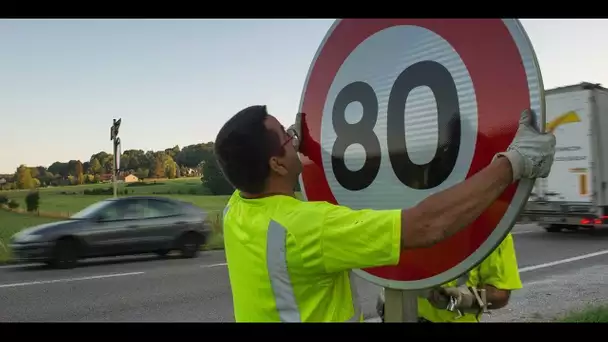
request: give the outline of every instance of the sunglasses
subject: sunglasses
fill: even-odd
[[[286,132],[288,137],[286,141],[281,145],[282,148],[286,145],[291,142],[294,148],[298,151],[300,143],[300,141],[299,137],[297,133],[294,129],[290,128],[286,130]]]

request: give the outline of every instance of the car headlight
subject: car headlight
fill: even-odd
[[[22,243],[26,243],[37,242],[42,240],[42,235],[28,234],[26,235],[16,236],[14,240],[15,242]]]

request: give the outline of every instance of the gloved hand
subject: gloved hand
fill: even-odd
[[[506,157],[510,162],[513,172],[513,182],[525,178],[531,179],[536,178],[545,178],[549,175],[554,159],[556,142],[555,137],[552,133],[540,133],[532,123],[532,116],[534,112],[528,108],[522,112],[519,123],[519,127],[513,141],[506,152],[498,153],[495,157],[502,156]]]
[[[440,287],[431,290],[427,298],[432,305],[437,308],[442,310],[446,310],[450,301],[450,297],[456,298],[455,299],[456,304],[453,309],[464,311],[474,308],[476,302],[476,298],[469,288],[465,286],[461,286],[457,287],[445,287],[447,288]]]
[[[297,139],[297,143],[293,146],[296,146],[296,151],[299,151],[301,143],[302,131],[302,118],[304,114],[302,113],[298,113],[297,115],[296,113],[295,123],[290,126],[287,130],[288,131],[292,131],[297,136],[293,139]]]

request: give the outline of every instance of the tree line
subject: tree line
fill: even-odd
[[[119,168],[119,175],[124,176],[132,174],[141,180],[153,178],[168,178],[189,177],[207,175],[210,181],[205,181],[202,176],[203,184],[211,181],[218,184],[206,184],[214,194],[218,191],[223,193],[232,191],[230,185],[226,182],[215,162],[213,155],[213,142],[189,145],[182,148],[176,146],[159,151],[144,151],[140,149],[130,149],[121,153]],[[57,161],[48,166],[33,166],[22,165],[18,166],[14,174],[0,175],[0,189],[4,190],[21,189],[32,189],[40,187],[92,184],[111,180],[111,175],[113,163],[113,155],[102,151],[92,155],[87,161],[76,160],[64,161]]]
[[[132,174],[141,180],[161,178],[200,177],[203,185],[213,195],[230,195],[234,190],[233,186],[226,180],[216,162],[213,151],[214,143],[208,142],[182,147],[176,146],[159,151],[144,151],[140,149],[130,149],[121,153],[119,168],[119,173],[122,177]],[[0,190],[27,189],[34,189],[42,187],[93,184],[111,180],[111,176],[113,164],[113,155],[102,151],[91,155],[88,161],[72,160],[65,162],[57,161],[48,166],[33,166],[22,165],[18,166],[14,174],[0,175]],[[300,187],[298,183],[295,190],[300,192]]]

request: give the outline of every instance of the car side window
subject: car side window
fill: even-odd
[[[100,210],[98,214],[101,220],[104,221],[113,221],[122,219],[122,210],[121,206],[115,203],[111,205],[104,208]]]
[[[132,201],[122,201],[113,204],[107,207],[102,209],[98,214],[102,221],[113,221],[129,219],[136,219],[140,218],[143,214],[143,209],[138,208],[137,202]]]
[[[178,207],[172,203],[160,200],[149,199],[141,202],[145,203],[143,206],[143,218],[156,218],[172,216],[178,214]]]
[[[130,201],[123,206],[122,219],[127,220],[132,220],[145,218],[145,204],[138,201]]]

